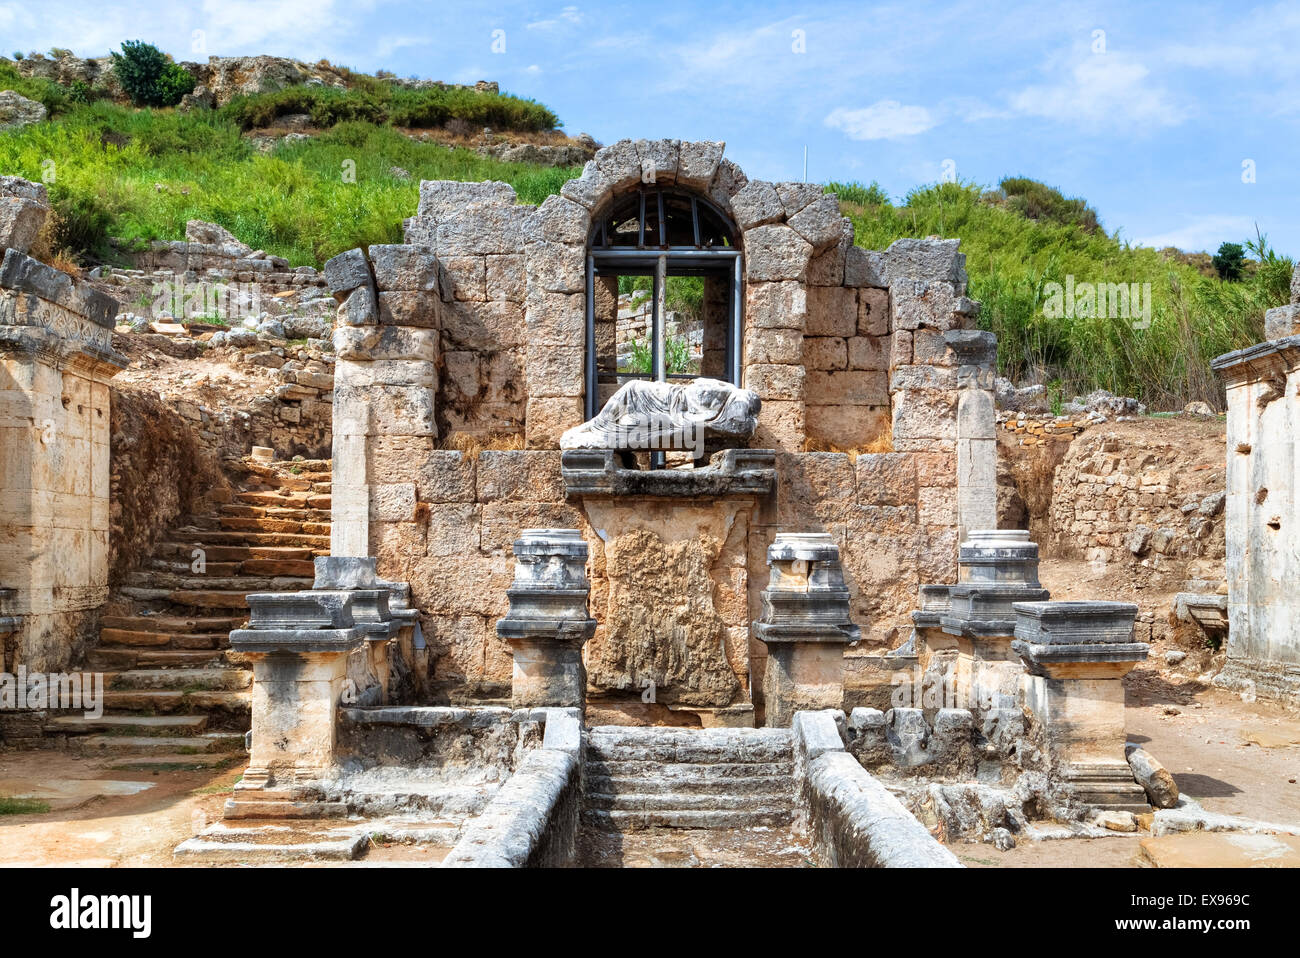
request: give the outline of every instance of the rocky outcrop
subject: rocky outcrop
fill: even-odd
[[[11,90],[0,91],[0,132],[13,131],[44,120],[48,111],[43,104],[26,98]]]

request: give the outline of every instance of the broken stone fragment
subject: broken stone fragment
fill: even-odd
[[[1136,780],[1144,789],[1152,805],[1157,808],[1172,808],[1177,805],[1179,798],[1179,789],[1171,773],[1149,753],[1133,743],[1128,743],[1125,750],[1126,757]]]

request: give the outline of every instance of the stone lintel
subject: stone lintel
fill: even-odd
[[[628,497],[687,499],[702,497],[762,497],[774,494],[777,487],[774,449],[727,449],[715,454],[706,468],[639,470],[622,467],[618,453],[613,450],[565,450],[562,455],[562,471],[567,497],[609,498]]]
[[[1294,335],[1261,343],[1216,357],[1211,363],[1211,368],[1222,376],[1228,386],[1233,386],[1283,375],[1300,366],[1300,335]]]

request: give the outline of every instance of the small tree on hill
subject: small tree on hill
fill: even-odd
[[[1245,258],[1245,252],[1241,244],[1224,242],[1212,258],[1212,263],[1217,273],[1222,280],[1229,281],[1237,281],[1241,279],[1243,273]]]
[[[131,101],[138,106],[173,106],[194,89],[195,79],[187,70],[170,60],[156,47],[142,41],[123,41],[121,53],[113,53],[114,72]]]

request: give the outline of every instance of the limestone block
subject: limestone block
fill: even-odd
[[[848,339],[848,367],[857,370],[884,371],[890,367],[890,337],[866,336],[856,336]]]
[[[324,384],[327,378],[330,385],[323,385],[319,388],[329,389],[335,386],[403,385],[416,386],[436,386],[438,382],[436,368],[431,362],[419,360],[379,360],[371,362],[346,361],[336,363],[334,377],[307,373],[299,374],[310,377],[322,377],[314,381]]]
[[[476,303],[444,304],[441,319],[444,340],[448,345],[468,350],[486,352],[523,345],[523,310],[520,305],[509,302],[492,302]]]
[[[434,438],[427,436],[375,436],[367,442],[365,472],[376,483],[418,483],[422,464],[434,453]],[[422,490],[417,486],[417,496],[424,501],[429,501]]]
[[[475,182],[445,181],[421,181],[420,194],[417,217],[438,222],[463,214],[471,214],[482,207],[513,206],[517,200],[515,191],[509,184],[497,181]]]
[[[530,398],[546,398],[580,396],[583,392],[584,366],[584,350],[579,346],[538,346],[530,345],[527,349],[526,365],[528,378],[528,391]]]
[[[436,288],[440,290],[441,298],[448,301],[481,302],[488,300],[486,281],[487,256],[474,255],[472,256],[448,256],[437,261],[438,275],[435,281]]]
[[[543,503],[499,501],[483,505],[480,549],[485,553],[508,554],[514,541],[524,528],[567,528],[584,524],[581,512],[575,507],[562,502]]]
[[[890,402],[887,373],[881,371],[859,370],[810,370],[807,374],[804,396],[809,403],[834,403],[842,405],[875,406],[887,407]]]
[[[781,282],[751,282],[746,284],[746,298],[745,321],[748,328],[782,328],[804,330],[807,318],[808,302],[806,290],[802,284],[794,281]]]
[[[745,231],[745,262],[746,278],[751,281],[803,280],[812,251],[812,246],[790,227],[783,225],[767,225]]]
[[[734,163],[724,157],[719,163],[717,171],[708,189],[709,198],[727,212],[732,212],[731,202],[736,193],[748,183],[748,178]]]
[[[560,502],[564,500],[564,485],[560,467],[561,457],[558,452],[546,450],[515,450],[503,451],[485,450],[479,457],[477,472],[477,501],[484,503],[507,501]]]
[[[809,287],[807,291],[808,314],[805,330],[809,336],[836,336],[845,337],[856,335],[858,324],[858,308],[856,291],[845,287]]]
[[[418,464],[418,473],[416,479],[418,497],[421,502],[436,503],[470,503],[476,500],[477,468],[476,461],[459,451],[445,450],[434,450]]]
[[[893,369],[889,379],[889,390],[896,392],[905,390],[918,391],[930,390],[939,391],[955,391],[957,386],[957,378],[955,369],[924,365],[907,365]]]
[[[944,331],[955,328],[954,311],[956,304],[956,298],[952,284],[945,282],[930,282],[908,279],[895,279],[891,284],[889,292],[892,311],[892,328],[914,330],[924,327]]]
[[[891,369],[903,366],[912,365],[914,361],[913,336],[913,331],[905,330],[896,330],[889,336],[889,368]]]
[[[852,245],[845,252],[845,276],[844,285],[857,288],[876,287],[883,288],[888,287],[889,281],[886,273],[884,256],[879,252],[866,250]]]
[[[1300,333],[1300,305],[1291,304],[1270,309],[1265,312],[1265,340],[1275,340],[1294,335]]]
[[[532,213],[531,207],[513,206],[484,206],[464,212],[452,219],[440,222],[436,229],[435,249],[439,258],[468,255],[483,255],[518,251],[523,243],[525,218]]]
[[[883,255],[886,272],[891,283],[900,279],[931,281],[949,284],[957,290],[957,295],[964,294],[966,281],[965,256],[958,251],[960,241],[955,239],[900,239],[891,244]]]
[[[539,397],[530,395],[526,406],[527,446],[531,449],[558,449],[560,436],[567,430],[581,424],[584,420],[582,399],[576,396],[562,397]]]
[[[608,146],[598,152],[593,159],[596,168],[603,176],[607,184],[606,190],[621,191],[642,182],[641,160],[635,141],[626,138]],[[574,196],[575,201],[581,202]]]
[[[835,370],[848,368],[849,363],[849,350],[846,339],[839,337],[818,337],[806,336],[803,340],[803,362],[808,370]]]
[[[379,321],[378,299],[372,285],[365,284],[349,292],[337,311],[337,316],[340,323],[349,326],[366,326],[377,325]]]
[[[547,291],[530,287],[525,304],[524,327],[527,343],[534,346],[561,346],[580,347],[585,346],[585,304],[583,295]]]
[[[752,390],[763,400],[801,400],[804,396],[805,369],[797,365],[749,364],[744,367],[745,387]]]
[[[502,254],[500,255],[488,255],[485,259],[485,269],[486,299],[490,301],[501,301],[522,302],[525,297],[524,257],[519,254]]]
[[[719,141],[680,141],[676,177],[676,184],[690,190],[705,191],[710,186],[718,169],[726,144]]]
[[[372,521],[410,521],[415,518],[416,490],[414,483],[385,483],[380,482],[370,485],[370,516]]]
[[[908,451],[899,446],[902,440],[956,440],[956,392],[951,390],[908,390],[897,390],[893,394],[893,433],[895,448],[900,451]]]
[[[885,336],[891,331],[889,308],[889,293],[888,289],[864,288],[858,292],[858,335]]]
[[[528,289],[538,289],[550,292],[577,293],[585,291],[586,263],[586,254],[584,246],[547,242],[529,242],[525,248],[526,277]]]
[[[774,185],[764,181],[750,181],[731,198],[731,212],[738,228],[743,231],[778,222],[785,217],[785,211]]]
[[[788,220],[788,225],[810,244],[815,254],[824,252],[838,243],[842,235],[842,220],[837,197],[832,194],[823,194],[810,202]]]
[[[588,162],[579,178],[568,180],[561,189],[560,195],[589,210],[595,210],[597,206],[606,200],[615,185],[610,176],[601,171],[594,160]]]
[[[372,386],[363,388],[359,394],[353,396],[354,387],[340,387],[335,389],[336,413],[340,404],[357,404],[368,411],[367,435],[437,436],[437,429],[434,414],[434,390],[426,387],[408,386]]]
[[[354,327],[344,327],[335,328],[333,335],[336,356],[338,360],[368,362],[386,360],[418,360],[435,363],[440,355],[438,330],[392,326]]]
[[[356,248],[337,255],[326,262],[322,272],[333,294],[338,298],[364,285],[371,285],[374,280],[362,249]]]
[[[431,248],[402,244],[398,245],[371,245],[368,251],[375,284],[380,291],[417,291],[438,293],[439,289],[438,261]]]
[[[806,434],[805,404],[801,401],[764,399],[755,435],[751,445],[756,448],[772,448],[788,451],[798,451],[802,449]]]
[[[851,221],[845,218],[841,221],[848,224],[847,231],[836,244],[813,256],[810,262],[806,278],[809,286],[844,286],[846,254],[853,238]]]
[[[28,251],[42,228],[49,210],[47,205],[25,197],[0,195],[0,249],[12,248],[24,253]]]
[[[580,246],[585,246],[590,228],[590,213],[584,206],[560,195],[551,195],[529,217],[524,234],[533,241]]]
[[[437,503],[429,505],[426,554],[431,557],[461,557],[473,555],[479,552],[481,545],[482,508],[475,503]]]
[[[899,453],[858,454],[855,461],[857,501],[881,505],[907,505],[917,501],[917,456]]]
[[[803,351],[803,336],[797,329],[764,329],[758,328],[749,330],[745,336],[744,360],[746,364],[796,364],[800,362]]]
[[[380,292],[378,296],[379,320],[381,325],[437,329],[441,328],[442,312],[442,302],[436,294],[425,292],[403,291]]]
[[[914,364],[933,366],[956,366],[957,357],[945,341],[943,333],[935,330],[918,328],[912,333]]]
[[[654,184],[663,181],[673,182],[676,177],[679,158],[679,141],[673,139],[641,140],[636,141],[635,145],[640,171],[640,179],[643,184]]]

